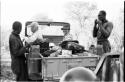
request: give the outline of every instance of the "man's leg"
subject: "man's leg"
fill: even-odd
[[[20,81],[20,74],[16,74],[16,81]]]

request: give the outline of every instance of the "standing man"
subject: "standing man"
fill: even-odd
[[[113,28],[113,24],[106,19],[106,12],[102,10],[102,11],[99,12],[98,17],[98,21],[96,18],[94,26],[93,35],[94,38],[97,37],[97,45],[102,45],[104,52],[105,53],[110,52],[111,51],[111,47],[109,41],[108,42],[108,37],[109,37],[111,33]]]
[[[93,37],[96,37],[97,39],[97,45],[101,45],[103,49],[104,53],[110,52],[111,51],[111,47],[109,42],[108,39],[111,33],[113,28],[113,24],[106,19],[106,12],[103,10],[99,12],[98,17],[98,21],[96,18],[93,31]],[[112,76],[113,72],[111,68],[111,58],[107,58],[105,59],[101,72],[102,70],[101,76],[99,75],[101,79],[101,80],[106,81],[112,81],[113,79],[113,74]]]
[[[12,26],[13,31],[12,32],[9,38],[9,45],[12,62],[11,60],[11,68],[13,72],[16,76],[16,81],[27,81],[28,79],[28,75],[26,61],[25,55],[26,49],[26,47],[24,47],[22,42],[20,38],[20,35],[19,35],[22,29],[22,24],[20,22],[16,21],[15,21]]]

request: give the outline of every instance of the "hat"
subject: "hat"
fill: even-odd
[[[70,30],[70,24],[65,25],[62,29],[61,27],[61,30]]]

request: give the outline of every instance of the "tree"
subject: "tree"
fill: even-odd
[[[117,20],[115,20],[115,21],[112,33],[110,39],[112,46],[112,51],[121,51],[122,49],[121,48],[125,45],[123,45],[124,31],[124,17],[123,19],[124,15],[123,16],[124,12],[124,9],[120,9],[119,14]]]
[[[77,40],[82,34],[80,33],[83,33],[83,36],[89,39],[89,41],[93,41],[92,38],[93,40],[92,34],[92,30],[94,25],[92,24],[95,24],[91,21],[95,20],[97,12],[98,8],[97,10],[97,5],[93,3],[80,1],[76,1],[74,2],[70,2],[67,4],[66,5],[66,10],[68,17],[70,20],[71,22],[72,20],[71,25],[72,25],[71,29],[74,29],[75,37],[77,37]]]
[[[119,20],[120,24],[119,24],[122,30],[120,31],[122,31],[122,35],[120,36],[124,37],[124,9],[121,9],[120,11],[120,15]]]
[[[93,18],[95,15],[93,14],[97,11],[97,7],[96,4],[92,4],[88,2],[85,2],[78,1],[74,2],[71,2],[66,5],[68,15],[70,16],[68,17],[76,21],[82,30],[82,28],[85,28],[84,24],[85,26],[85,21],[89,19],[89,18]]]

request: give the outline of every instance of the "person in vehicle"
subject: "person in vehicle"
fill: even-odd
[[[70,33],[70,24],[66,25],[62,28],[60,29],[62,30],[64,34],[63,41],[69,40],[73,40],[73,37]]]

